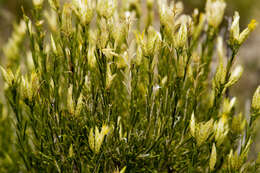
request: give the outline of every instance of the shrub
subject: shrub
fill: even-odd
[[[260,87],[254,94],[250,113],[245,115],[236,111],[236,98],[229,95],[228,89],[239,80],[244,69],[240,66],[233,68],[239,48],[256,26],[256,21],[252,20],[248,27],[240,33],[238,12],[235,12],[231,26],[227,28],[223,20],[226,3],[222,0],[208,0],[204,14],[195,9],[191,16],[182,14],[183,7],[181,3],[167,3],[167,0],[158,1],[157,6],[153,0],[147,0],[145,4],[138,1],[94,0],[76,0],[62,4],[57,0],[49,0],[48,4],[41,0],[33,0],[32,20],[24,14],[24,20],[16,27],[12,37],[4,49],[8,68],[1,68],[3,78],[5,82],[5,98],[13,113],[7,116],[15,119],[14,127],[16,134],[14,147],[5,152],[12,164],[19,163],[13,170],[6,168],[5,171],[38,172],[235,172],[257,172],[260,161],[249,161],[247,157],[253,139],[255,119],[260,115]],[[161,23],[157,26],[155,19],[157,12]],[[215,70],[212,60],[219,59]],[[14,130],[10,130],[9,134],[11,139]],[[25,44],[28,37],[30,48]],[[18,152],[19,156],[11,155]],[[8,110],[7,104],[4,109]]]

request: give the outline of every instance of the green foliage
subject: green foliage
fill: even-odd
[[[19,171],[19,167],[14,166],[20,164],[19,159],[20,161],[19,156],[16,149],[15,140],[15,131],[12,125],[13,122],[11,118],[13,117],[7,115],[7,111],[6,113],[2,103],[0,103],[0,125],[1,123],[0,130],[0,140],[1,138],[0,145],[0,172],[17,172]]]
[[[254,134],[254,123],[260,112],[259,88],[254,95],[250,115],[244,115],[236,111],[237,100],[228,96],[227,90],[238,81],[244,69],[240,66],[232,68],[239,48],[256,26],[256,21],[252,21],[245,30],[240,33],[239,24],[239,14],[235,13],[232,26],[225,30],[230,40],[225,40],[220,32],[226,4],[223,0],[208,0],[203,14],[196,10],[191,16],[182,14],[183,7],[180,2],[167,4],[167,0],[160,1],[156,4],[153,0],[147,0],[145,12],[140,1],[97,0],[97,2],[89,0],[76,0],[62,4],[57,0],[50,0],[45,5],[42,0],[33,0],[34,7],[32,20],[24,14],[24,19],[19,26],[26,26],[27,36],[20,27],[16,27],[13,35],[4,50],[9,68],[0,68],[5,82],[4,92],[7,104],[4,109],[13,111],[7,114],[2,113],[1,121],[2,128],[12,129],[5,133],[0,129],[1,138],[6,139],[1,145],[8,148],[2,150],[0,164],[7,168],[2,171],[15,172],[84,172],[255,172],[260,168],[258,161],[248,161],[247,157]],[[160,19],[159,31],[154,23],[156,5]],[[30,43],[30,48],[21,49],[25,37]],[[215,57],[219,58],[216,70],[212,67],[212,62]],[[11,119],[14,119],[14,126],[11,126]]]

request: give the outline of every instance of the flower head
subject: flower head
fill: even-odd
[[[98,15],[107,19],[111,17],[113,16],[111,15],[113,15],[117,5],[117,0],[98,0],[97,3],[97,11]]]
[[[240,17],[238,12],[236,11],[234,16],[233,19],[233,20],[230,31],[231,37],[232,37],[237,40],[239,39],[240,32],[239,23]]]
[[[252,103],[252,108],[254,112],[255,110],[255,112],[260,114],[260,85],[255,92],[253,96]]]
[[[206,7],[206,14],[209,25],[215,27],[213,28],[217,28],[221,23],[223,19],[224,14],[226,6],[226,4],[224,0],[207,0]]]
[[[240,33],[240,29],[239,22],[240,17],[238,12],[235,12],[233,19],[233,21],[230,30],[230,43],[232,44],[236,44],[241,45],[248,37],[251,32],[254,31],[257,25],[258,24],[256,20],[253,19],[248,25],[249,26]]]
[[[42,6],[43,2],[43,0],[33,0],[33,4],[35,7],[39,7]]]
[[[75,13],[80,20],[82,24],[88,24],[91,20],[93,16],[93,13],[94,5],[92,1],[93,0],[73,0],[73,9]]]

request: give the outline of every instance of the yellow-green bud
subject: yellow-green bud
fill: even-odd
[[[209,164],[210,170],[213,171],[217,160],[217,155],[215,143],[213,143],[211,154]]]
[[[175,41],[176,47],[181,48],[185,46],[188,38],[188,30],[185,22],[184,21],[181,25],[181,26],[179,30]]]
[[[219,62],[216,73],[214,79],[214,84],[216,88],[217,86],[217,88],[221,85],[225,83],[225,79],[226,75],[227,71],[226,73],[226,67],[225,69],[224,64],[223,60],[224,62],[223,58],[224,60],[223,56],[220,56],[219,58]]]
[[[230,44],[235,44],[241,45],[247,38],[252,31],[256,29],[257,24],[256,20],[251,20],[251,21],[247,28],[240,33],[239,21],[240,17],[238,12],[235,12],[235,15],[234,15],[232,24],[230,30]]]
[[[229,81],[226,85],[226,87],[228,87],[234,85],[241,77],[243,72],[243,68],[240,64],[239,66],[237,66],[233,72],[231,74]]]
[[[28,99],[31,102],[33,98],[37,92],[39,85],[38,76],[36,72],[34,71],[33,70],[30,76],[30,80],[29,81],[27,76],[25,77],[22,76],[21,81],[21,85],[22,95],[24,99]]]
[[[125,173],[127,167],[126,166],[122,168],[124,169],[120,169],[122,170],[118,173]]]
[[[54,53],[55,54],[59,53],[57,51],[57,49],[56,44],[52,35],[51,33],[51,46]]]
[[[90,129],[89,137],[88,137],[90,149],[93,151],[95,151],[95,139],[93,131],[93,128]]]
[[[219,121],[214,124],[214,129],[215,139],[217,142],[217,144],[218,146],[222,144],[229,131],[227,120],[227,115],[225,114],[223,114],[221,118],[220,117]]]
[[[212,132],[213,126],[213,119],[210,120],[204,123],[202,122],[196,125],[195,136],[197,143],[198,146],[200,146],[207,140],[209,136]]]
[[[30,36],[33,35],[34,31],[33,33],[33,28],[31,20],[28,20],[28,26],[27,27],[29,28],[27,28],[30,35]]]
[[[229,115],[231,111],[234,106],[235,106],[236,102],[236,97],[234,97],[230,100],[227,98],[224,99],[223,108],[223,113],[228,115],[228,113]]]
[[[192,136],[195,137],[196,123],[195,121],[197,120],[195,120],[194,111],[191,116],[190,125],[190,131]]]
[[[106,125],[103,125],[101,130],[101,134],[105,136],[106,135],[110,132],[110,127]]]
[[[162,88],[163,87],[164,87],[168,80],[168,77],[166,76],[165,75],[161,81]]]
[[[112,74],[109,63],[107,66],[107,72],[106,85],[106,89],[110,89],[113,79],[115,78],[116,74]]]
[[[69,156],[70,158],[74,156],[73,145],[71,143],[69,150]]]
[[[153,27],[149,27],[148,32],[147,38],[146,39],[144,31],[141,35],[141,33],[137,34],[136,35],[137,42],[140,46],[142,50],[143,55],[147,57],[148,56],[153,56],[156,51],[157,50],[159,45],[160,45],[161,37],[160,33],[156,31]]]
[[[103,124],[102,129],[100,133],[98,127],[95,127],[95,135],[93,132],[93,128],[90,129],[89,140],[89,144],[92,151],[96,153],[99,153],[101,146],[103,142],[105,136],[110,132],[111,129],[112,128],[106,125],[104,125]]]
[[[9,85],[11,85],[13,81],[14,79],[15,81],[15,77],[13,73],[10,69],[7,69],[7,72],[1,65],[0,68],[3,78],[7,83]]]
[[[78,18],[80,19],[81,24],[85,25],[90,23],[91,19],[92,21],[94,5],[92,0],[73,0],[73,10]]]
[[[242,44],[248,37],[251,32],[254,31],[258,23],[257,24],[256,20],[252,19],[254,20],[251,20],[250,24],[248,26],[239,36],[239,41],[238,39],[239,44]]]
[[[96,62],[96,58],[94,53],[95,49],[95,46],[90,45],[88,48],[88,52],[87,55],[88,59],[88,63],[91,68],[94,68],[95,67],[97,63]]]
[[[246,122],[247,122],[245,118],[244,120],[242,113],[239,113],[239,115],[233,117],[232,121],[232,125],[231,128],[232,126],[232,131],[236,133],[237,134],[238,134],[242,133],[245,128],[246,124]]]
[[[109,40],[109,25],[108,27],[106,20],[104,18],[100,18],[102,19],[98,20],[98,27],[100,28],[99,31],[97,38],[98,38],[97,43],[98,41],[97,46],[102,49],[106,48],[107,44]]]
[[[238,154],[236,151],[234,154],[232,148],[228,156],[228,166],[230,170],[238,171],[241,166],[242,162],[241,164],[241,159],[240,159]]]
[[[121,22],[121,19],[117,16],[119,15],[114,15],[113,19],[112,17],[111,20],[111,24],[110,22],[111,27],[110,28],[110,32],[112,36],[115,41],[115,45],[114,48],[120,47],[126,40],[128,36],[128,31],[131,24],[127,22],[131,22],[132,19],[130,15],[129,17],[127,12],[124,19],[127,21]]]
[[[117,6],[117,0],[98,0],[97,3],[97,11],[98,15],[107,19],[113,16],[115,10]]]
[[[103,139],[100,132],[99,131],[98,127],[95,127],[95,152],[98,153],[102,144],[103,140]]]
[[[71,4],[65,3],[67,4],[64,4],[62,12],[62,30],[67,33],[69,33],[67,34],[71,33],[73,28],[72,27],[72,17]]]
[[[231,150],[229,155],[228,156],[228,166],[230,170],[234,170],[236,172],[240,170],[240,169],[243,165],[245,159],[246,159],[250,148],[249,148],[252,143],[251,137],[247,142],[246,146],[242,147],[243,149],[241,154],[238,154],[238,152],[235,152],[233,155],[233,150]]]
[[[78,99],[75,111],[75,116],[79,116],[83,106],[83,97],[82,93],[81,93]]]
[[[243,132],[246,126],[247,121],[246,120],[245,118],[244,120],[242,113],[238,114],[240,115],[234,116],[234,118],[232,120],[232,129],[235,133],[239,134]]]
[[[156,51],[157,50],[159,45],[160,45],[161,37],[160,33],[156,31],[153,27],[149,27],[148,32],[146,50],[147,48],[147,54],[149,55],[153,55]]]
[[[131,59],[133,58],[129,57],[129,56],[128,52],[124,52],[121,56],[118,56],[117,64],[118,68],[128,67],[129,68],[130,67]]]
[[[253,96],[252,102],[252,106],[251,106],[254,112],[259,113],[260,115],[260,85],[255,92]]]
[[[167,1],[168,0],[160,0],[162,1],[158,1],[159,11],[160,20],[161,24],[165,26],[168,25],[171,20],[173,20],[175,15],[174,14],[174,13],[170,7],[168,6]]]

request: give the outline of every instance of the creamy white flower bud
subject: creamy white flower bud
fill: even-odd
[[[33,0],[33,4],[35,7],[39,7],[42,6],[43,2],[43,0]]]
[[[239,38],[240,32],[239,23],[240,17],[238,12],[236,11],[234,16],[233,19],[233,20],[230,31],[231,37],[236,40],[240,39]]]
[[[243,72],[243,68],[240,64],[239,66],[237,66],[233,72],[231,74],[229,81],[226,86],[228,87],[234,85],[241,77]]]
[[[258,23],[257,24],[256,20],[251,20],[251,21],[247,28],[242,31],[242,33],[240,33],[240,29],[239,24],[240,17],[238,12],[235,12],[235,15],[234,15],[232,24],[230,30],[230,44],[236,44],[241,45],[247,38],[252,31],[255,30],[256,27]]]
[[[80,20],[80,22],[84,25],[89,24],[93,16],[93,13],[94,5],[92,0],[73,0],[73,10],[77,16]]]
[[[206,12],[207,20],[210,26],[214,26],[212,27],[217,28],[221,23],[223,19],[224,14],[226,6],[226,4],[224,0],[207,0],[206,7]]]
[[[177,35],[176,40],[176,47],[180,48],[185,46],[186,43],[188,38],[188,32],[187,28],[186,23],[182,22],[184,23],[182,23]]]
[[[175,16],[173,9],[168,5],[167,0],[160,0],[159,2],[158,0],[159,12],[160,20],[161,24],[166,26],[170,24],[172,20],[173,21],[174,20],[174,16]]]
[[[230,100],[229,106],[229,110],[231,110],[235,105],[237,101],[237,99],[238,98],[234,97]]]

